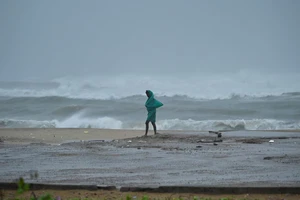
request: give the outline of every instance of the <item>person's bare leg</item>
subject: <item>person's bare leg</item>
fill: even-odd
[[[151,122],[154,130],[154,134],[156,135],[157,133],[156,126],[155,122]]]
[[[149,127],[149,121],[146,121],[145,125],[146,124],[145,136],[147,136],[148,131]]]

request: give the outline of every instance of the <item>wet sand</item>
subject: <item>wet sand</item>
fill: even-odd
[[[198,197],[198,199],[202,199],[219,200],[223,198],[227,198],[233,200],[283,200],[300,200],[300,195],[296,194],[222,194],[214,195],[194,193],[157,193],[135,192],[120,192],[115,190],[113,191],[105,191],[101,190],[97,191],[79,190],[44,190],[42,191],[35,191],[36,196],[40,196],[46,194],[50,194],[54,197],[59,197],[62,199],[120,199],[125,199],[128,195],[135,199],[142,199],[143,196],[147,196],[151,199],[159,199],[163,200],[179,198],[184,199],[194,199],[194,197]],[[16,190],[5,190],[4,193],[4,199],[15,199],[16,195]],[[25,199],[29,199],[31,195],[31,192],[27,192],[22,195],[17,196],[20,198],[21,197]]]
[[[223,132],[222,137],[218,138],[213,134],[206,132],[168,131],[161,131],[160,135],[143,137],[143,131],[86,129],[0,129],[0,137],[3,141],[0,145],[0,182],[11,182],[22,176],[27,181],[32,183],[87,184],[125,186],[146,186],[155,187],[163,185],[204,186],[286,186],[300,186],[300,132],[264,131],[251,131]],[[40,175],[37,179],[31,179],[30,175],[36,172]],[[269,143],[272,139],[275,143]]]

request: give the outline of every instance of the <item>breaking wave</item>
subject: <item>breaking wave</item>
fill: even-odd
[[[92,128],[113,129],[122,129],[122,122],[109,117],[98,118],[96,119],[79,118],[76,116],[72,116],[72,117],[68,119],[63,121],[53,120],[50,121],[26,120],[4,119],[0,120],[0,127],[5,128]]]
[[[217,131],[252,130],[300,130],[300,121],[288,121],[269,119],[236,120],[206,120],[198,121],[190,119],[186,120],[174,119],[169,119],[167,120],[163,120],[157,121],[157,125],[160,130],[185,130],[204,131],[213,130]],[[143,130],[145,127],[144,123],[128,123],[109,117],[103,117],[94,119],[81,117],[80,115],[74,115],[66,120],[60,121],[56,120],[46,121],[28,120],[24,120],[4,119],[0,120],[0,127],[9,128],[92,128],[115,129],[130,129]]]
[[[209,120],[197,121],[190,119],[186,120],[172,119],[170,120],[163,120],[158,122],[158,126],[162,129],[169,130],[197,130],[201,131],[216,130],[214,131],[220,130],[224,131],[225,130],[294,130],[300,128],[300,121],[295,121],[295,122],[270,119],[263,119],[241,120]]]

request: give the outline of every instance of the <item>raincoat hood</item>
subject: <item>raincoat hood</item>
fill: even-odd
[[[147,92],[149,96],[145,104],[146,107],[148,111],[154,109],[158,108],[164,105],[159,101],[154,98],[154,95],[152,91],[150,90],[146,90],[146,92]]]

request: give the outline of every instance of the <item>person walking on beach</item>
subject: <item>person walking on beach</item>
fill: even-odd
[[[164,105],[159,101],[154,98],[154,95],[152,91],[148,90],[146,90],[146,94],[148,98],[145,104],[145,106],[147,109],[148,113],[147,118],[145,123],[146,125],[145,135],[146,137],[148,132],[149,126],[149,122],[151,122],[154,130],[154,134],[157,134],[156,123],[155,125],[156,119],[156,109]]]

